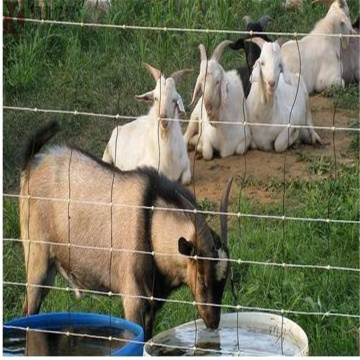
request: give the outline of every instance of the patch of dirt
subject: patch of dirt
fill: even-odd
[[[279,180],[282,184],[284,180],[284,166],[286,180],[293,179],[315,179],[325,175],[310,173],[308,159],[316,160],[327,159],[333,162],[335,150],[337,165],[346,164],[358,160],[354,154],[350,156],[348,151],[351,141],[351,133],[347,131],[338,131],[324,130],[316,130],[322,140],[323,145],[319,147],[300,145],[281,154],[254,150],[250,150],[243,156],[233,156],[226,158],[216,158],[210,161],[199,159],[194,160],[194,151],[190,152],[189,156],[194,172],[194,184],[188,185],[189,191],[194,191],[198,199],[208,198],[218,204],[226,183],[231,176],[240,180],[245,174],[250,183],[242,189],[242,193],[251,199],[255,199],[260,202],[265,203],[279,200],[279,192],[269,191],[268,186],[270,181]],[[333,127],[334,108],[333,99],[324,97],[319,94],[310,98],[314,125]],[[349,123],[358,116],[357,112],[338,108],[335,115],[335,127],[349,127]],[[234,197],[236,192],[232,191]]]

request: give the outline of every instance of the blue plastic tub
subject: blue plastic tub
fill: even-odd
[[[111,329],[112,334],[117,332],[121,333],[124,331],[131,335],[131,341],[125,342],[120,342],[112,341],[111,350],[107,355],[116,356],[142,356],[143,350],[144,333],[142,327],[137,324],[116,317],[89,313],[48,313],[25,317],[12,320],[3,325],[3,340],[10,336],[11,332],[15,330],[10,327],[16,327],[52,331],[63,331],[70,328],[70,333],[77,333],[77,328],[96,330],[97,329]],[[11,349],[6,349],[4,344],[3,355],[7,356],[16,355],[20,355],[21,349],[17,350]],[[91,343],[92,339],[88,337],[82,337],[89,343],[85,345],[91,348]],[[42,332],[30,332],[38,336],[44,334],[48,335],[50,333]],[[69,335],[69,338],[79,339],[81,337]],[[39,341],[35,339],[36,347],[40,347]],[[51,352],[42,355],[52,355]],[[113,346],[121,343],[121,346]],[[102,335],[100,336],[108,337],[108,335]],[[64,347],[66,344],[59,344]],[[113,339],[117,336],[113,334]],[[21,348],[24,349],[24,343]],[[98,338],[94,340],[100,341]],[[91,353],[92,350],[87,349]],[[61,336],[66,337],[66,335]]]

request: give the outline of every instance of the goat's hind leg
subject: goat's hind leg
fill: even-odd
[[[41,304],[54,282],[56,273],[56,269],[53,263],[50,262],[48,245],[31,243],[24,244],[25,256],[25,262],[27,277],[26,296],[23,305],[23,315],[37,314],[40,310]]]
[[[309,99],[308,98],[306,105],[306,117],[305,122],[306,128],[302,128],[300,131],[300,138],[301,142],[306,144],[313,145],[317,145],[317,144],[321,145],[322,143],[321,139],[313,127],[312,115],[310,107]]]

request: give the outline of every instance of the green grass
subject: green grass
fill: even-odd
[[[199,66],[198,44],[203,42],[209,54],[218,42],[226,38],[236,39],[237,35],[187,33],[40,25],[27,23],[20,35],[4,35],[4,105],[73,110],[110,114],[137,115],[146,112],[147,106],[136,102],[134,96],[154,88],[153,79],[140,65],[144,61],[162,69],[166,74],[182,68],[194,67],[194,74],[184,78],[178,89],[187,105],[190,101]],[[359,268],[359,225],[298,221],[288,221],[242,218],[230,220],[229,239],[230,253],[233,258],[252,261],[342,266]],[[269,266],[243,264],[233,266],[240,305],[279,309],[283,308],[311,312],[334,312],[359,314],[359,275],[352,272],[298,268],[281,268]],[[268,29],[272,31],[308,32],[319,18],[325,14],[325,7],[305,2],[305,16],[283,10],[280,0],[264,0],[260,3],[244,0],[171,0],[165,1],[115,0],[111,13],[103,22],[117,24],[243,30],[242,16],[250,15],[255,19],[267,13],[273,18]],[[359,169],[357,164],[337,167],[336,181],[329,181],[335,170],[331,159],[307,156],[305,160],[310,180],[299,179],[286,182],[285,211],[287,216],[311,218],[333,218],[359,221]],[[57,119],[63,128],[54,141],[59,144],[65,141],[101,156],[112,129],[119,121],[100,118],[9,111],[4,112],[3,133],[4,152],[3,171],[4,192],[17,192],[21,163],[21,151],[19,147],[37,126],[51,119]],[[323,317],[312,315],[288,315],[304,328],[309,338],[311,355],[359,355],[359,320],[339,317]],[[64,290],[53,290],[45,300],[42,311],[90,311],[123,315],[119,299],[87,295],[80,302]],[[4,281],[25,282],[23,251],[20,243],[5,241],[3,247]],[[192,306],[167,303],[156,316],[155,332],[159,332],[199,316]],[[5,285],[3,293],[4,321],[20,315],[25,288]],[[4,198],[3,227],[4,238],[19,239],[18,209],[17,200]],[[240,202],[242,213],[283,215],[282,201],[265,204],[251,201],[243,195]],[[78,2],[58,0],[51,14],[54,19],[81,21],[84,15]],[[359,86],[351,86],[344,91],[331,89],[327,94],[337,101],[340,108],[358,110]],[[282,199],[283,183],[276,178],[266,181],[254,178],[247,181],[245,187],[260,186]],[[222,62],[225,68],[236,67],[244,63],[244,54],[225,51]],[[171,299],[193,300],[189,291],[185,287],[172,294]],[[347,155],[358,160],[359,140],[356,134]],[[199,201],[204,210],[217,210],[217,204],[206,198]],[[359,4],[355,1],[348,1],[353,19],[359,11]],[[226,304],[236,304],[228,287],[223,300]],[[208,219],[218,230],[218,218],[208,215]],[[55,286],[66,287],[66,282],[57,278]],[[359,127],[358,118],[352,121],[354,127]],[[236,201],[231,210],[238,211]]]

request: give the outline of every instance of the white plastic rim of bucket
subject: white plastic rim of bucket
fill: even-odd
[[[283,316],[269,313],[257,312],[237,312],[222,314],[219,327],[226,328],[237,328],[237,318],[241,328],[246,326],[247,329],[261,331],[272,334],[279,337],[283,334],[290,336],[295,341],[299,351],[291,356],[308,356],[309,347],[308,346],[308,338],[304,330],[295,322]],[[145,344],[143,350],[143,356],[152,356],[150,348],[152,344],[161,344],[162,339],[175,330],[179,331],[184,328],[195,329],[194,321],[190,321],[190,322],[183,324],[156,335]],[[197,319],[196,324],[198,329],[206,328],[202,319]]]

